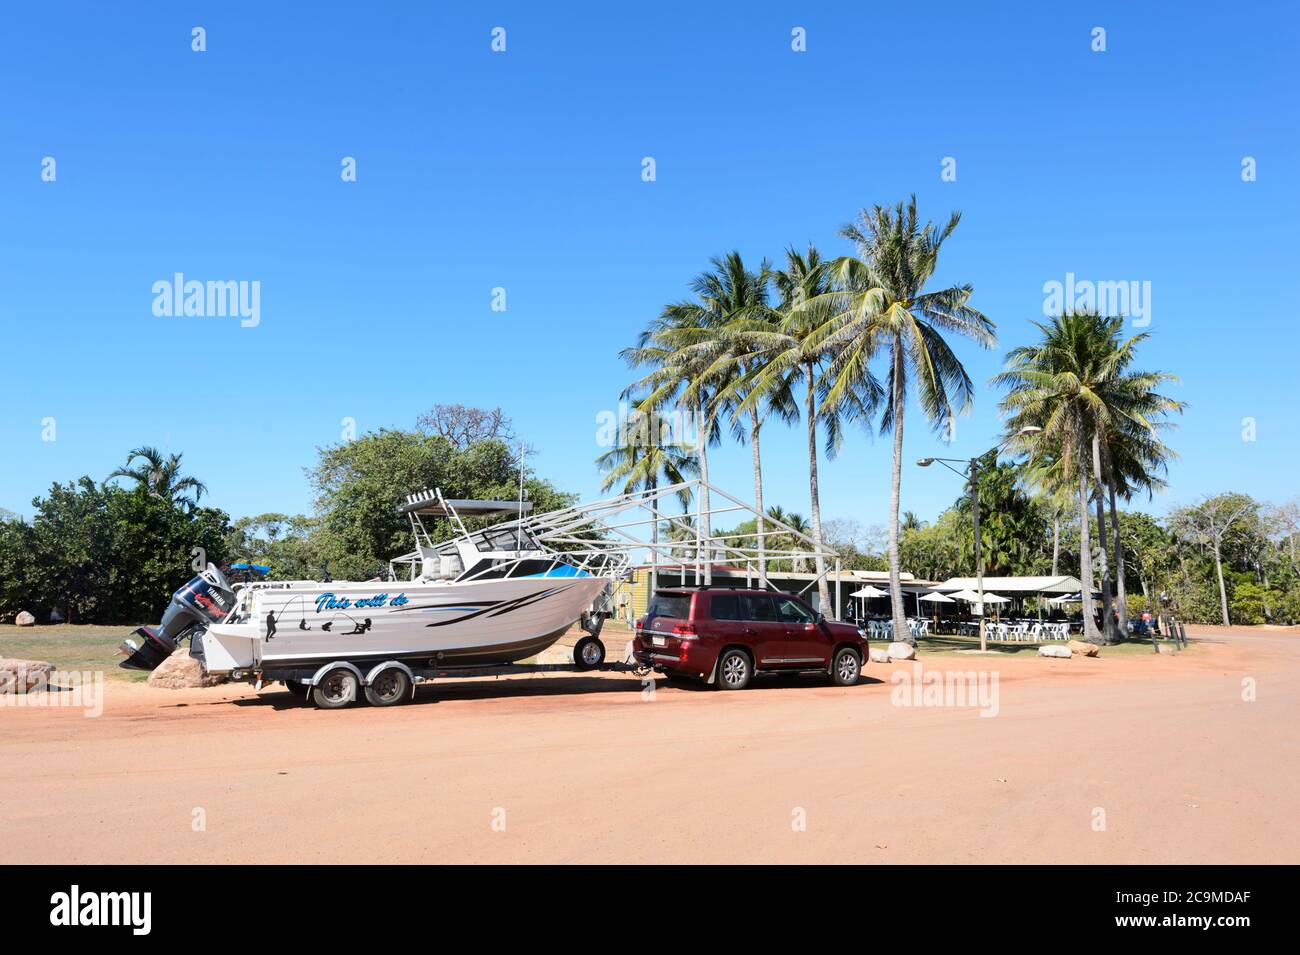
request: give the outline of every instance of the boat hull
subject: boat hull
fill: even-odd
[[[536,577],[445,583],[325,583],[301,582],[257,587],[251,595],[248,619],[241,623],[211,625],[202,638],[207,671],[221,673],[236,669],[288,669],[316,667],[338,659],[358,662],[396,660],[427,666],[477,666],[515,662],[538,654],[556,642],[582,614],[605,586],[602,577]]]

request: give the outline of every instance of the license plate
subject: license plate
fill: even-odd
[[[652,636],[652,645],[661,647],[666,645],[666,638],[662,636]]]

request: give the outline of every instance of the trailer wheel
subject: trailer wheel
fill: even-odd
[[[300,698],[305,698],[309,690],[308,685],[296,680],[285,680],[284,683],[289,692],[294,696]]]
[[[357,701],[359,684],[355,673],[343,667],[338,667],[327,672],[321,680],[312,688],[312,700],[321,709],[337,709],[345,707]]]
[[[602,642],[597,638],[589,636],[578,641],[574,648],[574,660],[578,669],[583,670],[593,669],[601,665],[605,659],[605,648]]]
[[[372,705],[379,707],[399,705],[408,701],[411,697],[412,684],[410,679],[403,670],[393,667],[382,672],[365,687],[365,696]]]

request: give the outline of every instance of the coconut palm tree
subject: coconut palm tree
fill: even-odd
[[[1095,643],[1104,640],[1094,624],[1092,609],[1093,572],[1089,501],[1097,503],[1098,555],[1102,571],[1103,613],[1109,638],[1117,636],[1110,609],[1105,513],[1101,502],[1105,480],[1103,447],[1111,454],[1113,482],[1118,474],[1135,475],[1140,467],[1147,480],[1154,480],[1152,461],[1161,459],[1163,444],[1158,439],[1166,413],[1181,409],[1181,404],[1156,393],[1153,387],[1172,378],[1166,374],[1128,372],[1134,350],[1145,334],[1121,340],[1122,318],[1104,318],[1093,312],[1068,313],[1045,324],[1034,323],[1043,336],[1038,343],[1013,349],[1007,356],[1006,369],[993,380],[1010,390],[1002,403],[1008,431],[1013,434],[1030,425],[1043,430],[1013,437],[1012,444],[1030,455],[1030,465],[1040,475],[1048,472],[1058,488],[1072,475],[1077,487],[1085,638]],[[1123,471],[1115,466],[1123,454]]]
[[[1154,491],[1165,486],[1163,474],[1167,472],[1168,463],[1178,455],[1157,435],[1170,425],[1148,414],[1148,427],[1112,427],[1100,443],[1101,468],[1109,506],[1110,527],[1116,569],[1115,580],[1115,596],[1120,634],[1127,633],[1128,619],[1125,551],[1121,531],[1117,499],[1128,501],[1138,493],[1145,491],[1149,498]],[[1171,376],[1154,374],[1141,381],[1137,375],[1129,375],[1129,383],[1139,389],[1149,390],[1161,381],[1172,380]],[[1181,412],[1183,403],[1154,396],[1161,404],[1160,413]]]
[[[818,423],[825,428],[824,450],[830,459],[836,456],[841,446],[844,421],[868,419],[879,394],[879,386],[864,367],[854,389],[846,388],[843,397],[829,408],[825,400],[829,385],[824,372],[835,360],[828,350],[812,346],[828,316],[829,297],[833,289],[827,268],[816,248],[810,245],[805,253],[787,248],[785,268],[767,273],[779,295],[779,303],[769,309],[749,309],[725,330],[735,348],[754,362],[752,372],[742,380],[746,395],[737,401],[737,409],[746,411],[766,399],[794,412],[791,397],[796,386],[803,391],[803,414],[808,441],[811,533],[818,555],[815,560],[820,608],[829,613],[831,605],[823,553],[824,547],[820,508],[818,466]]]
[[[860,389],[870,360],[882,353],[888,362],[879,433],[894,436],[889,529],[890,590],[895,634],[909,635],[901,586],[899,547],[899,515],[905,414],[910,386],[928,423],[937,430],[949,429],[956,415],[966,412],[972,403],[974,385],[944,337],[946,333],[968,338],[988,349],[996,343],[993,322],[968,304],[974,289],[966,283],[928,292],[925,287],[935,272],[941,248],[960,222],[960,213],[953,212],[942,229],[932,222],[920,223],[914,194],[907,202],[861,210],[857,221],[841,228],[840,235],[855,244],[858,255],[838,258],[830,267],[835,288],[826,299],[834,317],[821,325],[808,347],[833,354],[828,373],[826,408],[835,408]]]
[[[719,396],[732,405],[731,430],[738,443],[750,445],[754,482],[756,519],[755,534],[760,579],[767,584],[766,535],[760,439],[763,425],[774,415],[789,425],[799,418],[798,406],[790,387],[792,377],[786,376],[764,391],[756,391],[755,382],[763,366],[764,356],[750,352],[748,339],[737,330],[778,332],[782,318],[781,311],[768,307],[768,279],[771,274],[770,264],[765,259],[758,274],[745,271],[736,252],[727,259],[727,271],[732,277],[729,286],[733,289],[744,289],[746,294],[729,296],[731,320],[716,331],[713,343],[717,357],[710,372],[720,380]],[[741,421],[747,415],[747,427]]]
[[[663,433],[655,416],[647,412],[634,411],[629,417],[629,425],[621,443],[600,455],[595,462],[604,475],[600,490],[607,491],[617,488],[619,493],[628,494],[640,491],[651,497],[658,488],[661,480],[667,485],[680,484],[698,474],[698,464],[692,448]],[[658,544],[658,521],[654,521],[651,530],[651,591],[657,588]],[[679,489],[677,496],[685,511],[690,506],[690,493]]]
[[[153,496],[191,508],[196,507],[199,499],[207,490],[206,486],[197,479],[180,473],[182,455],[178,453],[166,455],[153,446],[142,446],[131,451],[124,466],[113,471],[106,479],[125,478],[136,481],[138,486],[144,487]]]
[[[729,386],[740,374],[740,365],[721,330],[741,312],[764,307],[767,299],[761,272],[748,271],[739,252],[710,259],[711,269],[700,273],[690,284],[695,297],[666,306],[657,320],[640,336],[637,346],[620,353],[634,367],[648,367],[648,373],[628,388],[647,391],[642,408],[657,408],[675,402],[689,407],[699,432],[696,443],[700,478],[705,486],[697,501],[697,520],[702,540],[711,538],[711,503],[708,499],[708,446],[721,443],[720,419],[733,409],[734,395]],[[711,560],[704,562],[704,583],[711,583]],[[756,455],[756,482],[761,482],[761,466]]]

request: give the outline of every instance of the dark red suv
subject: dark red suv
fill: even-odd
[[[850,624],[827,620],[794,595],[762,590],[701,588],[656,590],[645,617],[637,623],[633,647],[636,660],[670,676],[702,679],[730,691],[747,687],[755,672],[793,673],[815,671],[828,673],[837,685],[853,685],[858,681],[863,664],[868,658],[868,644],[863,631]]]

